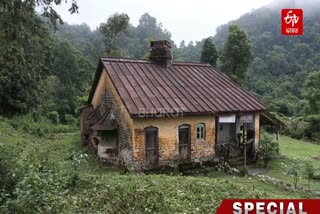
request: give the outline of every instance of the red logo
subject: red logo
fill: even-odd
[[[281,27],[282,35],[294,35],[292,36],[298,35],[302,35],[303,33],[303,10],[301,9],[282,9],[281,14]]]

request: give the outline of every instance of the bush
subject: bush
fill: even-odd
[[[70,177],[68,184],[69,186],[74,187],[77,185],[80,179],[80,175],[79,177],[80,172],[80,168],[87,164],[87,160],[88,156],[89,155],[76,152],[72,152],[70,155],[69,160],[69,164],[70,162],[71,169],[68,173]]]
[[[52,123],[49,119],[42,117],[35,119],[34,119],[32,115],[26,115],[24,116],[17,116],[8,121],[13,128],[22,130],[29,134],[39,136],[37,137],[42,137],[49,136],[51,132],[52,133],[62,133],[74,131],[76,127],[75,126],[58,124],[56,125]]]
[[[263,133],[261,138],[259,142],[259,157],[264,163],[264,167],[267,168],[268,164],[270,161],[271,160],[280,154],[279,149],[279,145],[277,141],[276,142],[275,137],[267,133]]]
[[[284,134],[293,138],[300,139],[304,138],[305,137],[310,137],[310,132],[308,123],[303,120],[303,118],[293,118],[287,125],[287,126],[285,129]]]
[[[310,190],[310,184],[312,179],[314,178],[315,174],[315,168],[310,160],[306,160],[304,164],[305,165],[304,168],[304,175],[307,180],[308,180],[308,185]]]
[[[240,169],[239,174],[240,177],[244,177],[244,176],[248,175],[248,168],[246,167],[244,167]]]
[[[284,174],[291,177],[293,180],[293,184],[296,190],[298,182],[301,178],[302,178],[304,170],[304,163],[302,160],[295,158],[290,160],[288,164],[284,164],[285,169]]]
[[[23,165],[20,166],[19,171],[19,176],[11,176],[16,172],[8,170],[8,168],[13,166],[8,164],[4,168],[1,160],[1,180],[1,184],[10,184],[10,188],[1,188],[0,201],[1,212],[6,213],[59,213],[63,211],[66,203],[64,193],[67,187],[73,187],[79,182],[80,165],[82,165],[87,156],[80,153],[75,153],[71,154],[70,159],[66,163],[64,168],[59,167],[56,162],[49,161],[47,153],[49,151],[39,151],[38,149],[34,149],[30,151],[29,150],[27,159],[21,159]],[[5,171],[6,179],[4,179],[2,175]],[[17,150],[17,146],[15,146],[12,150]]]
[[[53,124],[57,124],[61,121],[60,120],[58,112],[54,111],[50,112],[48,114],[48,118]]]
[[[293,118],[289,121],[288,122],[287,126],[284,132],[284,134],[296,139],[307,138],[311,140],[320,140],[320,115],[309,115],[304,118],[302,117],[297,118]]]
[[[308,126],[310,133],[311,131],[311,138],[313,138],[319,140],[320,136],[320,115],[309,115],[308,117],[307,115],[306,121],[309,122],[309,128]]]
[[[21,151],[22,150],[17,150],[17,147],[13,145],[0,143],[0,197],[0,206],[5,202],[7,198],[12,196],[11,194],[15,188],[22,174],[22,171],[20,166],[17,162],[18,157]]]

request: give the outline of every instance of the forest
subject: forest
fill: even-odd
[[[173,41],[170,29],[166,29],[160,20],[148,13],[141,14],[138,26],[130,24],[130,17],[124,13],[115,13],[102,23],[95,29],[91,29],[87,24],[73,25],[63,22],[63,18],[55,11],[54,6],[59,6],[62,1],[46,0],[5,0],[0,2],[0,161],[0,179],[5,181],[0,185],[0,208],[18,212],[26,209],[31,212],[34,207],[51,212],[47,205],[57,206],[55,211],[61,211],[66,203],[58,192],[70,186],[81,185],[86,186],[86,182],[81,183],[78,172],[80,160],[85,159],[80,148],[78,153],[64,151],[59,139],[75,142],[75,137],[67,134],[78,131],[79,121],[79,109],[86,104],[98,61],[104,56],[138,58],[148,58],[150,41],[166,39],[172,43],[174,61],[206,62],[216,67],[264,103],[272,113],[286,124],[282,133],[293,138],[314,142],[320,142],[320,18],[318,14],[320,5],[304,3],[298,6],[304,9],[304,36],[282,36],[280,32],[280,9],[289,5],[285,3],[256,9],[228,23],[219,26],[216,30],[216,34],[198,41],[190,41],[187,45],[184,40],[178,44]],[[58,162],[63,159],[62,167],[67,166],[62,173],[67,174],[66,181],[60,178],[59,166],[49,162],[45,152],[38,152],[43,147],[40,143],[26,150],[26,143],[42,141],[46,143],[58,146],[58,150],[51,154]],[[67,196],[68,203],[75,203],[70,212],[86,211],[87,201],[83,198],[73,198],[73,194],[79,194],[76,189]],[[241,192],[241,197],[260,196],[266,195],[265,190],[259,189],[252,192],[249,189],[243,192],[240,186],[235,186],[222,179],[231,188],[235,188],[234,196]],[[144,188],[148,189],[142,197],[157,194],[158,199],[165,205],[165,199],[149,181],[143,180]],[[37,160],[31,166],[13,159],[21,155],[25,156],[26,151],[30,152],[32,160]],[[139,179],[133,184],[125,182],[136,179],[134,174],[127,178],[120,177],[128,187],[139,193]],[[100,174],[92,176],[85,174],[86,181],[98,188],[102,181],[97,179],[96,183],[92,183]],[[76,14],[79,9],[76,0],[67,0],[70,6],[69,13]],[[17,137],[19,149],[5,146],[4,138],[9,141]],[[83,188],[81,194],[97,197],[92,190]],[[33,204],[21,195],[30,194],[38,204]],[[100,194],[97,206],[104,206],[104,195]],[[167,185],[173,181],[167,177],[168,182],[155,177],[156,181]],[[24,184],[39,186],[40,193]],[[124,209],[120,200],[113,203],[120,209]],[[224,187],[210,180],[219,191]],[[134,197],[122,192],[122,196],[134,200]],[[112,182],[119,178],[118,174],[112,174]],[[188,191],[188,180],[181,181]],[[96,166],[86,166],[86,170],[94,170]],[[108,194],[114,194],[113,189],[108,187]],[[143,210],[143,204],[133,205]],[[63,137],[56,133],[67,133]],[[189,202],[186,198],[185,204],[191,206]],[[162,210],[161,203],[156,209]],[[69,143],[70,150],[75,148]],[[154,205],[153,200],[147,203]],[[11,176],[16,179],[6,179]],[[192,177],[189,182],[195,182]]]
[[[50,1],[43,8],[43,14],[35,13],[35,1],[13,1],[13,3],[2,3],[0,45],[1,50],[0,57],[1,70],[0,87],[0,115],[9,116],[25,114],[47,118],[54,123],[68,123],[77,117],[79,107],[86,101],[98,60],[102,56],[148,58],[149,46],[151,40],[165,39],[173,42],[173,55],[175,61],[203,61],[208,62],[227,74],[237,82],[237,78],[233,78],[225,69],[226,62],[231,59],[224,57],[223,51],[228,35],[229,26],[235,24],[248,35],[249,55],[248,68],[241,71],[242,75],[240,84],[266,104],[270,110],[288,123],[285,133],[293,137],[319,139],[319,108],[320,32],[320,21],[317,15],[318,8],[306,3],[301,6],[305,11],[303,36],[285,37],[280,34],[280,15],[278,11],[286,4],[257,9],[243,15],[238,19],[218,27],[216,35],[194,42],[175,44],[169,30],[163,27],[162,23],[148,13],[142,14],[137,26],[130,25],[130,17],[126,14],[116,13],[112,15],[96,29],[92,31],[87,24],[75,25],[63,24],[61,17],[52,9]],[[213,61],[201,57],[201,53],[209,44],[214,53],[207,52],[213,56]],[[70,11],[74,13],[77,9],[76,3],[72,2]],[[13,14],[18,18],[10,19]]]

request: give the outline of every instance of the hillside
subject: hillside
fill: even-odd
[[[238,19],[219,27],[214,38],[218,47],[222,47],[227,37],[229,24],[236,24],[247,31],[253,46],[254,58],[247,74],[246,84],[249,90],[254,92],[261,97],[264,102],[267,103],[271,110],[288,116],[297,115],[302,115],[306,103],[301,98],[301,91],[304,80],[308,73],[320,70],[320,18],[317,12],[320,5],[312,4],[312,8],[309,4],[300,6],[304,9],[304,36],[282,36],[280,32],[280,14],[281,8],[290,7],[289,5],[277,6],[272,6],[258,9],[244,15]]]

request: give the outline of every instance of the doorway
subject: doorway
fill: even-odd
[[[191,152],[190,135],[190,125],[185,125],[187,124],[179,126],[179,152],[180,160],[189,160],[191,157]]]
[[[153,166],[159,165],[158,164],[159,156],[158,129],[159,128],[153,127],[149,127],[145,129],[145,159],[146,165]]]

